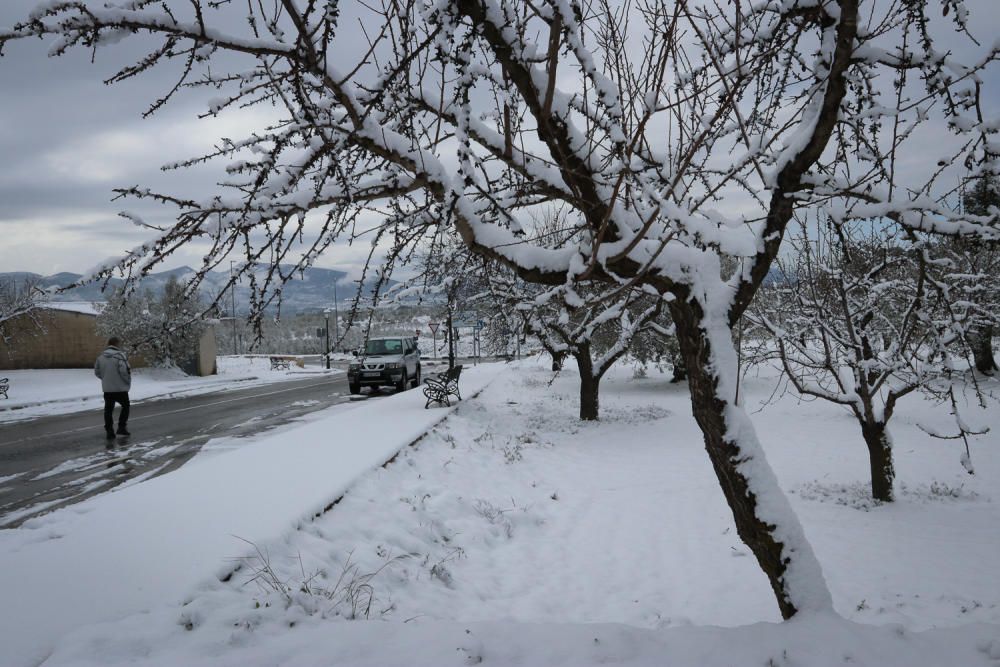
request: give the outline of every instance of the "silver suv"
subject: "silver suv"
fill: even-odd
[[[350,364],[348,370],[349,389],[352,394],[358,394],[363,386],[377,387],[385,385],[393,385],[399,391],[405,390],[408,383],[413,387],[417,387],[421,380],[420,358],[416,339],[412,337],[391,336],[368,339],[364,351],[356,354],[359,358]]]

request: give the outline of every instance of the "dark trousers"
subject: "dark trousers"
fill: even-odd
[[[114,431],[114,424],[113,415],[116,402],[121,405],[121,409],[118,422],[118,427],[120,430],[126,428],[130,410],[130,405],[128,392],[104,392],[104,417],[105,427],[107,431]]]

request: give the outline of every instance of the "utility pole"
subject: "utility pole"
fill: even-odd
[[[325,367],[328,371],[330,368],[330,347],[329,314],[328,308],[325,313],[325,351],[324,356],[326,361]]]
[[[236,304],[235,297],[235,282],[233,279],[233,273],[235,261],[231,260],[231,312],[233,327],[233,353],[234,355],[238,354],[237,342]]]
[[[449,351],[448,355],[449,363],[449,370],[453,368],[455,360],[454,351],[454,339],[453,322],[451,305],[450,304],[447,313],[447,321],[448,341]]]
[[[338,307],[337,284],[336,276],[334,276],[333,291],[334,289],[334,338],[338,343],[340,339],[339,334],[339,318]],[[328,345],[328,353],[329,351],[329,343]],[[329,362],[327,367],[329,368]]]

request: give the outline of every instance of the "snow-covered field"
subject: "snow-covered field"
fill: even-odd
[[[0,400],[0,423],[92,409],[103,404],[100,382],[91,369],[34,369],[2,371],[2,375],[10,380],[9,400]],[[300,368],[293,365],[290,370],[271,371],[269,359],[265,356],[224,356],[218,358],[218,374],[204,377],[190,376],[175,368],[148,368],[134,369],[130,400],[134,402],[145,399],[184,396],[304,378],[308,374],[343,371],[324,371],[319,366]]]
[[[944,428],[946,417],[918,399],[902,403],[894,420],[898,502],[876,506],[867,499],[868,459],[854,419],[838,407],[784,396],[765,406],[776,384],[770,373],[745,381],[742,391],[781,485],[786,490],[824,569],[839,616],[804,616],[781,624],[768,583],[738,537],[692,418],[684,385],[670,385],[662,374],[634,380],[629,367],[617,367],[603,383],[601,423],[577,421],[576,377],[569,369],[551,382],[545,358],[518,363],[387,466],[362,474],[340,502],[314,520],[306,520],[315,503],[287,515],[281,537],[241,529],[255,544],[229,543],[241,567],[226,583],[210,576],[231,570],[232,561],[203,562],[199,585],[179,589],[134,613],[62,636],[46,665],[683,665],[819,666],[844,664],[922,667],[1000,665],[1000,447],[1000,413],[968,414],[994,430],[970,441],[975,476],[960,466],[961,444],[930,439],[916,424]],[[264,484],[259,493],[302,496],[304,486],[323,496],[314,470],[329,466],[331,493],[342,486],[346,469],[317,448],[259,447],[255,466],[308,472],[309,481]],[[358,408],[324,413],[304,428],[327,434],[347,433],[346,417],[367,409],[390,421],[392,401],[415,401],[415,391]],[[71,510],[24,526],[18,552],[46,540],[55,551],[73,524]],[[158,523],[163,559],[152,558],[142,571],[152,583],[184,541],[171,538],[170,517],[139,517],[136,526]],[[5,593],[2,614],[16,614],[18,605],[58,606],[65,575],[18,604]],[[101,502],[79,505],[80,520],[103,525]],[[138,582],[116,578],[111,567],[103,583],[109,597]],[[268,436],[271,442],[299,443],[293,430]],[[220,465],[243,449],[207,458]],[[248,513],[232,505],[233,525]],[[224,521],[215,528],[228,538]]]

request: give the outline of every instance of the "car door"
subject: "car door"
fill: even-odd
[[[408,375],[412,378],[416,375],[419,356],[417,349],[416,341],[413,337],[406,339],[407,350],[406,359],[406,366]]]

